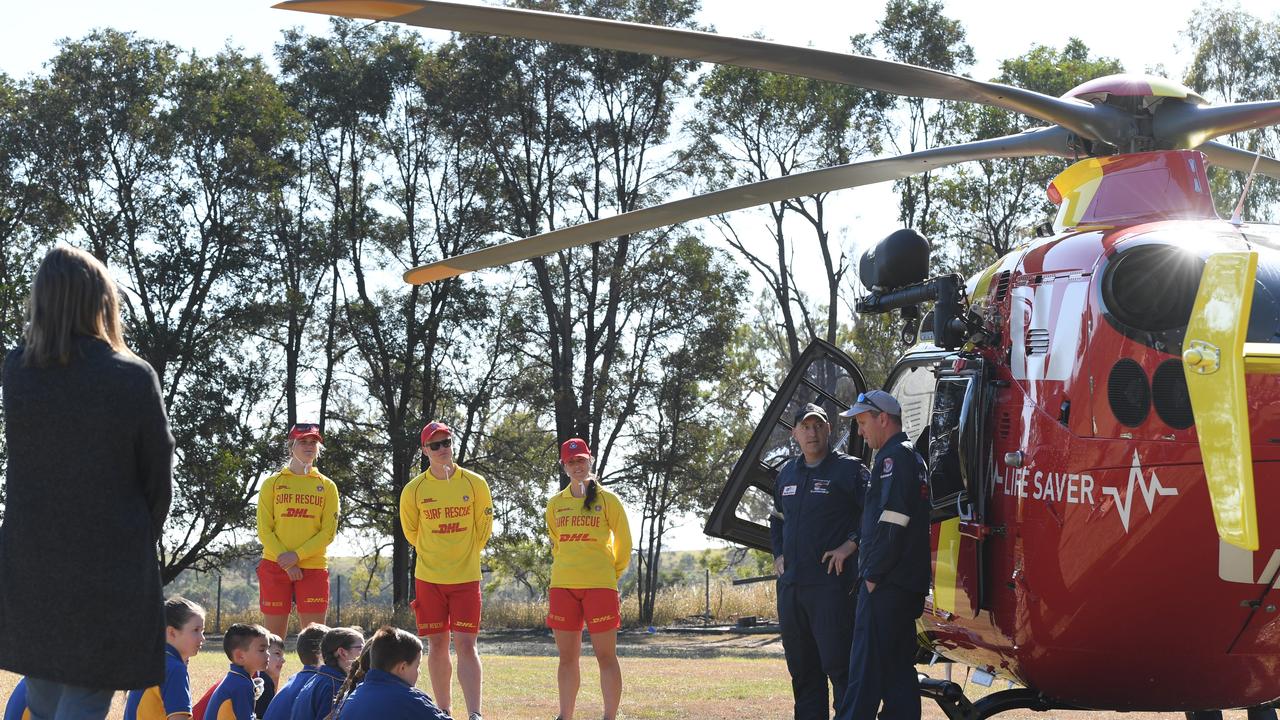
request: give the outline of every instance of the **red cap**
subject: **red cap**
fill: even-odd
[[[288,432],[287,439],[291,441],[307,438],[312,438],[322,442],[322,438],[319,425],[312,423],[297,423],[292,426]]]
[[[426,445],[432,436],[444,432],[447,436],[452,437],[453,433],[452,429],[444,423],[438,421],[434,421],[424,426],[421,435],[421,444]]]
[[[579,438],[571,438],[562,444],[560,450],[560,461],[564,463],[579,457],[591,457],[590,449],[585,441]]]

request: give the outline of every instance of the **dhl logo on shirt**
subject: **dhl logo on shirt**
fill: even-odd
[[[559,542],[594,542],[590,535],[585,533],[563,533],[559,535]]]
[[[464,527],[461,523],[453,522],[455,523],[446,523],[439,525],[437,529],[432,531],[433,534],[449,534],[462,532],[466,532],[470,529]]]
[[[315,516],[311,514],[309,510],[305,508],[291,507],[286,509],[286,510],[282,517],[289,518],[314,518]]]

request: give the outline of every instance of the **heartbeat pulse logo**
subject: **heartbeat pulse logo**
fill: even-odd
[[[1130,517],[1134,495],[1135,483],[1138,485],[1149,513],[1153,512],[1153,507],[1156,496],[1175,496],[1179,493],[1176,488],[1166,488],[1162,486],[1154,470],[1150,474],[1150,485],[1144,478],[1138,455],[1134,450],[1133,461],[1129,475],[1127,488],[1123,497],[1118,489],[1111,487],[1103,487],[1101,492],[1114,497],[1117,510],[1126,532],[1128,532]]]

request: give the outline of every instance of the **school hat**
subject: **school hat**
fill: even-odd
[[[813,416],[817,417],[825,423],[829,423],[828,417],[826,411],[819,405],[812,403],[807,403],[797,410],[794,416],[794,420],[793,425],[799,426],[806,418]]]
[[[453,432],[451,428],[442,422],[434,421],[425,425],[421,433],[421,444],[426,445],[432,436],[440,433],[444,433],[449,437],[453,437]]]
[[[288,432],[287,437],[288,441],[293,441],[308,438],[313,438],[318,441],[322,441],[322,437],[319,424],[311,423],[297,423],[292,426]]]
[[[560,450],[560,461],[563,463],[581,457],[591,457],[590,449],[585,441],[579,438],[572,438],[562,443]]]
[[[893,396],[882,390],[871,390],[859,395],[853,406],[839,414],[843,417],[854,417],[862,413],[870,411],[882,412],[895,416],[901,416],[902,412],[901,405]]]

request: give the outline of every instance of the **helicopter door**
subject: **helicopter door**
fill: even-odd
[[[928,450],[929,484],[934,521],[941,521],[935,561],[934,606],[939,612],[964,613],[973,618],[987,603],[987,585],[984,541],[990,530],[984,523],[986,516],[987,483],[993,471],[992,460],[993,445],[989,422],[994,401],[994,388],[986,362],[981,357],[961,357],[950,366],[939,369],[929,429]]]
[[[791,436],[793,414],[801,406],[812,401],[827,410],[832,425],[830,446],[860,457],[865,455],[863,442],[854,429],[853,419],[839,417],[838,413],[848,408],[867,386],[862,374],[851,358],[833,345],[816,338],[811,342],[787,376],[730,474],[729,478],[710,515],[705,530],[705,534],[771,553],[768,517],[773,508],[774,481],[784,461],[801,453]]]

